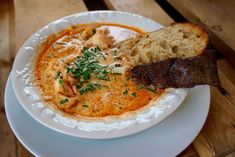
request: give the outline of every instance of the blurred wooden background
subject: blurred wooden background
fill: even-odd
[[[115,10],[126,11],[140,14],[150,18],[164,25],[168,25],[174,22],[192,21],[201,24],[210,32],[212,47],[218,51],[218,62],[219,76],[226,91],[222,92],[215,88],[211,88],[212,97],[209,115],[205,125],[198,136],[187,149],[178,156],[183,157],[195,157],[199,156],[206,157],[214,156],[221,157],[235,157],[235,65],[235,1],[231,0],[217,0],[143,0],[65,0],[0,0],[0,91],[0,157],[28,157],[32,156],[18,141],[13,134],[6,119],[4,108],[4,92],[5,84],[17,51],[23,42],[34,32],[41,27],[54,20],[67,15],[88,10]]]

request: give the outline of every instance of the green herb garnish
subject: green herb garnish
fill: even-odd
[[[132,93],[130,94],[134,97],[137,97],[136,93]]]
[[[69,101],[67,98],[62,100],[58,103],[63,104]]]
[[[87,109],[88,106],[85,102],[82,106],[82,107],[86,107]]]
[[[65,82],[61,79],[59,79],[59,84],[63,84]]]
[[[100,88],[102,86],[98,83],[89,83],[84,87],[80,88],[79,93],[80,91],[81,96],[82,95],[85,93],[90,92],[88,91],[93,91]]]
[[[62,77],[63,77],[61,72],[59,71],[57,71],[55,78],[58,79],[62,79]]]
[[[105,55],[99,48],[100,47],[94,47],[90,48],[84,47],[80,56],[78,56],[76,60],[67,66],[67,73],[69,73],[75,78],[79,80],[79,83],[76,84],[76,87],[79,91],[81,95],[90,91],[93,91],[101,87],[102,86],[98,83],[89,83],[89,78],[90,80],[91,76],[94,76],[99,79],[108,81],[110,80],[108,76],[108,74],[110,74],[111,73],[107,65],[104,65],[99,62],[99,57],[103,57],[104,60],[106,60]]]
[[[126,90],[122,92],[124,93],[122,94],[127,95],[128,94],[128,90]]]
[[[95,74],[96,77],[103,80],[109,80],[109,78],[107,76],[108,72],[107,67],[108,66],[100,64],[99,60],[98,62],[98,57],[101,56],[105,57],[104,56],[98,47],[89,48],[89,49],[86,47],[84,47],[82,51],[81,57],[80,55],[77,59],[76,61],[71,64],[67,66],[67,72],[72,74],[75,78],[79,79],[82,83],[87,81],[90,79],[91,75],[91,74]]]
[[[157,93],[156,90],[149,87],[147,87],[142,85],[138,87],[137,90],[144,89],[145,89],[151,92],[156,93]]]
[[[79,89],[83,86],[82,85],[81,83],[77,83],[76,86],[77,89]]]
[[[147,87],[145,87],[145,89],[151,92],[156,93],[157,93],[154,89]]]
[[[92,29],[93,36],[96,32],[96,29]]]

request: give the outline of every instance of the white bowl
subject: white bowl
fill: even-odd
[[[69,26],[81,23],[102,22],[117,23],[137,27],[147,32],[156,30],[164,27],[158,23],[139,15],[125,12],[113,11],[94,11],[92,12],[86,12],[75,14],[59,19],[45,26],[30,37],[23,45],[20,49],[17,55],[14,63],[12,72],[13,86],[17,98],[24,109],[36,120],[42,124],[54,130],[65,134],[83,138],[100,139],[114,138],[129,135],[146,129],[158,123],[167,117],[176,110],[185,98],[188,92],[188,89],[168,89],[165,94],[152,105],[144,109],[135,112],[137,114],[124,114],[118,118],[110,116],[109,117],[105,117],[99,120],[77,120],[69,117],[65,117],[57,110],[42,101],[42,95],[37,87],[33,83],[34,76],[33,72],[37,47],[51,34],[59,31]]]

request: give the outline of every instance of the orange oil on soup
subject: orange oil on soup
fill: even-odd
[[[67,28],[55,34],[50,35],[44,43],[38,48],[39,54],[35,68],[36,83],[42,91],[44,101],[67,114],[79,117],[99,117],[119,115],[128,112],[137,110],[149,104],[151,100],[155,99],[161,95],[164,91],[158,89],[154,92],[147,90],[133,83],[128,74],[125,70],[128,69],[128,63],[124,62],[122,53],[114,46],[119,42],[132,37],[141,36],[144,32],[136,28],[117,24],[97,23],[93,23],[91,24],[81,24]],[[76,67],[75,61],[80,64],[86,59],[84,53],[85,48],[89,53],[91,49],[98,51],[94,59],[86,60],[89,62],[96,61],[95,65],[99,64],[106,68],[106,72],[105,79],[100,79],[95,72],[90,73],[89,79],[85,80],[80,77],[80,78],[69,72],[69,67]],[[96,85],[91,89],[85,90],[89,85],[90,84]],[[89,69],[90,63],[86,63]],[[81,93],[82,89],[86,92]],[[77,59],[80,55],[80,60]],[[116,69],[117,73],[114,72]]]

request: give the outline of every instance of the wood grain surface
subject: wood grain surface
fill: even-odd
[[[23,42],[31,35],[40,28],[50,22],[64,16],[78,12],[87,10],[86,6],[82,0],[14,0],[14,4],[7,0],[0,0],[0,88],[0,150],[0,157],[32,157],[33,155],[26,150],[14,137],[7,122],[4,110],[3,101],[3,95],[6,81],[12,65],[12,59]],[[211,86],[211,106],[207,121],[201,132],[191,145],[183,152],[178,157],[195,157],[199,156],[204,157],[218,156],[235,157],[235,69],[224,58],[218,61],[219,74],[223,86],[225,90],[219,90]],[[235,63],[235,59],[233,54],[235,46],[232,44],[235,43],[233,26],[235,22],[234,9],[235,5],[232,0],[223,1],[215,0],[193,0],[189,1],[185,0],[168,0],[181,14],[189,20],[203,24],[211,32],[213,45],[227,57],[229,61]],[[109,9],[114,10],[127,11],[143,15],[164,25],[168,25],[175,21],[153,0],[130,0],[126,1],[114,0],[104,0]]]
[[[17,142],[16,146],[17,150],[16,154],[17,152],[17,157],[34,157],[34,155],[33,155],[19,142]]]
[[[1,56],[0,60],[0,64],[2,64],[6,63],[6,64],[10,62],[10,54],[8,53],[10,50],[10,42],[9,44],[10,38],[10,32],[9,28],[10,24],[10,14],[8,10],[9,10],[9,5],[7,1],[5,0],[1,0],[0,3],[0,29],[0,35],[5,38],[0,38],[0,48],[1,46],[0,52],[0,56]]]
[[[178,0],[166,0],[174,7],[186,18],[190,21],[191,21],[204,25],[210,33],[211,37],[211,41],[212,45],[222,53],[223,53],[228,61],[235,67],[235,35],[234,37],[235,31],[235,8],[234,10],[235,5],[235,1],[233,0]]]
[[[211,87],[211,105],[209,114],[206,122],[201,132],[198,137],[194,140],[193,144],[195,148],[201,157],[218,156],[226,156],[228,155],[233,156],[235,152],[235,79],[234,74],[235,76],[235,70],[227,61],[223,59],[218,61],[219,76],[221,80],[222,85],[226,91],[224,92],[217,89],[218,88]]]
[[[16,141],[7,121],[4,106],[4,95],[5,85],[11,68],[10,49],[10,29],[9,31],[10,25],[10,19],[9,4],[7,0],[1,0],[0,3],[0,156],[3,157],[16,157],[16,150],[15,145]]]
[[[15,36],[15,41],[11,41],[16,44],[15,45],[15,55],[25,40],[37,30],[50,22],[67,15],[73,14],[78,12],[87,11],[87,9],[83,1],[81,0],[15,0],[14,3],[14,16],[15,22],[14,20]],[[17,156],[20,157],[32,157],[33,155],[26,150],[18,141],[17,144]]]
[[[164,25],[168,25],[172,23],[173,21],[161,7],[153,0],[130,0],[122,1],[120,4],[120,0],[104,0],[104,1],[110,10],[114,10],[125,11],[139,14],[147,17],[160,23]]]
[[[211,156],[227,156],[225,155],[233,156],[235,151],[235,70],[225,59],[218,61],[219,76],[221,80],[222,86],[225,88],[226,92],[224,93],[220,91],[216,88],[211,87],[211,106],[207,121],[200,134],[193,143],[196,149],[200,156],[204,157]],[[193,0],[189,1],[185,0],[167,0],[173,6],[186,18],[190,21],[196,22],[205,26],[208,30],[210,32],[212,45],[225,55],[225,58],[231,63],[235,66],[235,52],[234,54],[235,46],[235,35],[231,35],[235,33],[234,27],[235,25],[235,12],[234,8],[235,4],[232,0],[223,1],[215,0]]]
[[[26,39],[40,28],[50,22],[67,15],[73,14],[78,12],[87,11],[87,9],[83,1],[81,0],[28,0],[15,0],[14,3],[15,15],[16,47],[16,52]]]
[[[117,0],[105,0],[106,5],[107,3],[108,8],[114,10],[125,11],[143,15],[164,25],[169,25],[175,21],[169,16],[168,16],[156,2],[152,0],[129,0],[122,3],[121,3]],[[182,153],[177,156],[179,157],[194,157],[198,156],[198,155],[193,146],[191,145],[186,149],[182,152]]]

